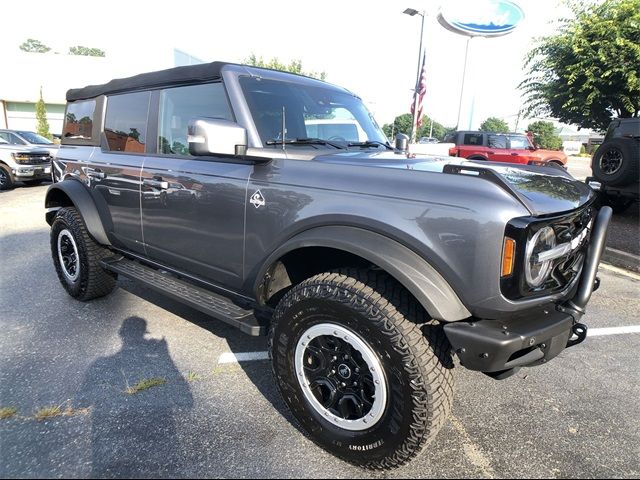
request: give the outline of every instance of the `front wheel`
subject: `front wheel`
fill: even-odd
[[[390,468],[402,465],[418,454],[435,436],[448,416],[453,398],[452,361],[449,344],[440,326],[430,323],[426,313],[402,286],[382,272],[354,269],[316,275],[293,288],[282,299],[275,310],[269,344],[274,373],[280,392],[294,415],[313,440],[323,448],[352,463],[369,468]]]
[[[12,188],[14,183],[13,177],[9,168],[1,164],[0,165],[0,190],[8,190]]]

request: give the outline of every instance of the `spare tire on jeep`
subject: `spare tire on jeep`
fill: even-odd
[[[638,176],[640,167],[640,145],[636,142],[618,138],[606,142],[599,147],[593,158],[592,165],[592,169],[594,177],[606,185],[617,186],[623,186],[638,180]]]

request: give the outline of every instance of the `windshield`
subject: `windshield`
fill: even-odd
[[[380,142],[386,144],[387,140],[371,115],[358,97],[345,92],[337,91],[331,88],[312,86],[289,82],[268,80],[252,77],[241,77],[240,82],[255,124],[263,144],[274,141],[308,139],[315,139],[345,144],[367,142]],[[284,107],[286,132],[282,135],[283,109]],[[299,143],[304,146],[309,143]]]
[[[46,145],[54,143],[46,138],[34,132],[26,131],[18,131],[19,135],[25,139],[28,142],[32,144],[39,144]]]

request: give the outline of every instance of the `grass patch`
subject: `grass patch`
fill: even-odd
[[[189,371],[186,378],[187,381],[190,382],[196,381],[201,379],[201,376],[195,372]]]
[[[166,383],[166,381],[164,378],[155,377],[147,379],[143,379],[134,385],[126,389],[125,393],[132,395],[136,394],[154,387],[160,386]]]
[[[87,414],[89,410],[86,408],[80,409],[76,409],[69,407],[63,409],[61,406],[50,406],[39,409],[35,414],[33,418],[37,420],[42,420],[55,417],[62,416],[73,416],[81,414]]]
[[[0,410],[0,419],[3,419],[2,420],[11,418],[17,414],[17,408],[13,407],[1,407]]]

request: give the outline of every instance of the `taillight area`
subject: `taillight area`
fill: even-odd
[[[457,149],[456,147],[453,147],[449,148],[449,156],[453,156],[456,157],[457,155]]]

